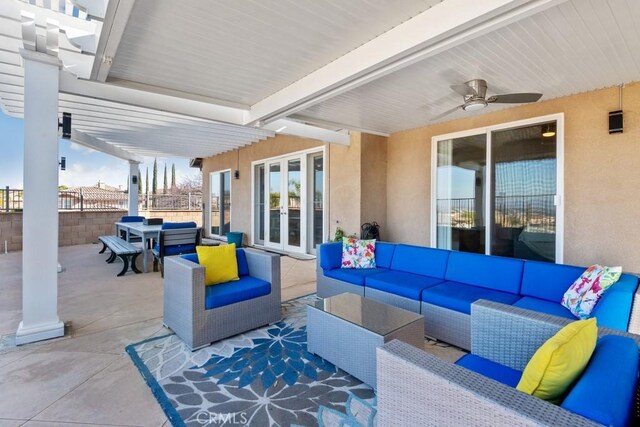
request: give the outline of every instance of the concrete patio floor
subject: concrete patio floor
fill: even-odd
[[[22,292],[21,273],[21,252],[0,255],[0,381],[0,427],[19,426],[97,425],[122,426],[160,426],[168,424],[166,417],[132,362],[124,351],[125,346],[152,336],[168,333],[162,325],[162,280],[159,273],[151,273],[116,277],[120,266],[105,264],[105,254],[97,255],[101,245],[79,245],[59,248],[60,262],[65,270],[59,276],[59,316],[67,325],[67,333],[63,338],[17,347],[13,344],[13,336],[21,319]],[[282,299],[286,300],[315,292],[315,260],[303,261],[284,256],[281,258],[282,278]]]

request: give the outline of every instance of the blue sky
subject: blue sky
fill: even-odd
[[[61,138],[59,148],[59,155],[67,158],[67,171],[59,171],[59,185],[74,186],[92,186],[97,184],[98,180],[112,186],[126,188],[129,167],[128,162],[84,147]],[[0,187],[23,188],[23,120],[9,117],[0,111]],[[171,177],[171,165],[175,163],[176,167],[176,179],[178,183],[186,176],[193,176],[199,173],[199,169],[189,168],[187,159],[170,158],[158,158],[158,187],[162,188],[164,163],[166,162],[169,185]],[[146,167],[149,167],[149,180],[152,181],[153,158],[144,158],[145,162],[140,165],[141,178],[144,183]]]

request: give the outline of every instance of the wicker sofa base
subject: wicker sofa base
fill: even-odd
[[[424,317],[425,325],[425,335],[454,345],[466,350],[471,350],[471,345],[470,334],[471,324],[470,315],[445,308],[424,302],[422,302],[422,308],[421,313]]]
[[[339,280],[327,277],[319,273],[317,277],[317,296],[321,298],[328,298],[328,297],[347,292],[359,295],[364,297],[364,286],[356,285]]]
[[[421,305],[420,301],[400,296],[368,287],[365,287],[364,296],[369,299],[371,299],[417,313],[421,313]]]

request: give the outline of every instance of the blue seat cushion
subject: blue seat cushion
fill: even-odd
[[[394,251],[390,269],[394,270],[443,279],[447,268],[447,261],[451,251],[431,248],[407,245],[397,245]]]
[[[452,251],[449,257],[445,280],[462,283],[514,294],[518,294],[520,290],[520,284],[522,277],[523,266],[524,262],[522,260],[470,253]]]
[[[574,320],[578,319],[567,309],[558,302],[554,302],[532,297],[526,296],[521,298],[513,304],[513,306],[538,312]]]
[[[520,294],[524,296],[529,296],[550,301],[559,303],[566,291],[577,278],[584,272],[586,268],[574,266],[532,261],[525,261],[524,266],[522,282]]]
[[[360,286],[364,286],[365,278],[371,276],[379,274],[388,271],[388,269],[381,268],[367,269],[347,269],[338,268],[330,270],[324,270],[324,276],[330,277],[334,279],[343,281]]]
[[[164,224],[163,222],[161,229],[165,230],[170,229],[191,228],[197,228],[197,224],[194,222],[165,222]]]
[[[120,222],[143,222],[145,218],[146,217],[140,216],[123,216],[122,218],[121,216]]]
[[[510,305],[519,299],[519,295],[489,289],[456,282],[444,282],[435,286],[425,289],[422,294],[422,301],[445,308],[468,314],[470,314],[471,304],[479,299],[483,299]]]
[[[415,300],[420,301],[423,289],[428,288],[443,282],[443,279],[414,274],[400,271],[391,270],[386,272],[367,277],[365,280],[365,287],[374,289],[390,293]]]
[[[236,254],[238,269],[238,274],[240,277],[249,275],[249,269],[245,251],[242,249],[236,249]],[[182,258],[190,261],[194,263],[199,264],[199,260],[196,252],[183,255],[182,254]]]
[[[214,285],[206,286],[205,295],[205,309],[212,309],[247,300],[267,295],[271,293],[271,283],[249,276],[243,276],[237,281],[228,282]]]
[[[195,252],[195,244],[183,244],[185,245],[180,245],[164,246],[164,256],[169,256],[187,253],[191,253]],[[159,243],[155,243],[153,250],[155,254],[159,254]]]
[[[471,354],[467,354],[458,360],[455,364],[463,367],[489,378],[491,378],[508,386],[515,388],[520,380],[522,375],[522,372],[512,368],[505,366],[484,358]]]
[[[638,373],[638,346],[631,338],[611,335],[606,335],[599,339],[594,352],[585,370],[561,404],[563,408],[607,426],[622,426],[631,425],[634,405]]]

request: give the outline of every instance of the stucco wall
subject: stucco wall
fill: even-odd
[[[209,187],[210,183],[209,173],[229,169],[233,178],[233,171],[238,169],[240,173],[239,179],[231,179],[231,225],[232,231],[243,231],[249,239],[244,242],[250,242],[250,235],[253,228],[251,224],[251,162],[323,146],[321,142],[308,140],[294,136],[282,135],[277,136],[245,147],[203,160],[202,172],[203,176],[203,199],[205,214],[207,218],[210,213]],[[209,236],[209,230],[205,230],[205,234]]]
[[[637,225],[640,200],[637,193],[640,186],[640,82],[624,87],[624,133],[608,135],[608,112],[618,109],[618,88],[610,88],[509,109],[484,115],[396,133],[389,137],[387,179],[387,228],[389,240],[425,245],[430,243],[430,183],[431,169],[430,148],[432,136],[557,113],[564,113],[565,123],[565,202],[565,214],[564,263],[586,265],[597,262],[613,265],[622,265],[626,271],[640,272],[640,229]]]
[[[361,221],[361,134],[357,132],[352,132],[349,146],[329,145],[329,230],[324,231],[331,239],[335,235],[335,231],[338,226],[342,228],[346,234],[358,233]]]
[[[361,212],[360,223],[376,221],[381,226],[381,237],[384,241],[387,237],[386,229],[387,223],[387,138],[368,134],[361,134]]]

